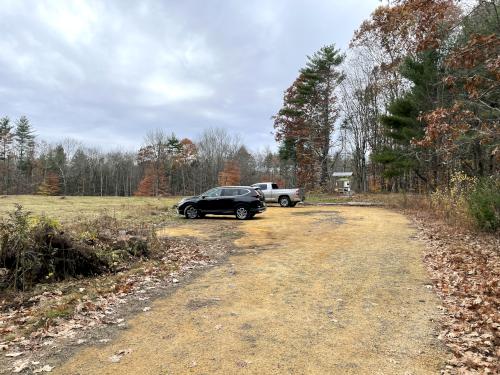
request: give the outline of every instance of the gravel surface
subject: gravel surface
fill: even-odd
[[[422,261],[422,245],[414,239],[415,231],[404,216],[380,207],[300,207],[285,209],[273,206],[256,219],[243,222],[227,219],[242,235],[234,241],[239,249],[222,264],[207,271],[179,288],[173,293],[152,303],[150,308],[129,321],[127,328],[111,341],[103,345],[84,347],[63,366],[53,369],[54,374],[226,374],[242,373],[261,374],[438,374],[448,355],[437,338],[440,305],[427,277]],[[169,235],[202,235],[208,231],[214,231],[225,219],[205,219],[190,222],[169,231]],[[333,216],[336,220],[323,220]]]

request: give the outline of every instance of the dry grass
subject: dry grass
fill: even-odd
[[[14,210],[16,204],[20,204],[27,210],[36,215],[44,215],[55,219],[59,221],[63,224],[71,224],[77,221],[93,219],[104,214],[123,222],[127,222],[138,224],[142,222],[147,223],[158,223],[176,216],[175,210],[171,207],[181,199],[177,197],[158,198],[150,197],[84,197],[78,196],[56,197],[52,197],[28,195],[23,195],[15,196],[0,196],[0,217],[5,216],[7,212]]]

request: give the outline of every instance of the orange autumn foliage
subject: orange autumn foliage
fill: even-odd
[[[241,174],[240,167],[236,161],[229,161],[225,163],[224,170],[219,173],[218,178],[218,182],[220,186],[225,186],[238,185],[240,184]]]
[[[161,173],[157,174],[151,167],[148,167],[143,178],[140,182],[134,196],[162,196],[167,195],[168,191],[167,184],[167,179],[165,175]]]
[[[52,172],[48,172],[44,180],[39,186],[37,192],[38,195],[54,196],[59,194],[60,192],[60,179],[58,175],[56,173]]]

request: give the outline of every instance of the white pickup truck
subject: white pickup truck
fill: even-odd
[[[298,203],[304,200],[305,198],[304,194],[302,189],[297,188],[289,189],[280,189],[276,183],[268,182],[261,183],[257,183],[250,186],[257,188],[264,194],[265,201],[269,203],[279,203],[283,207],[294,207]]]

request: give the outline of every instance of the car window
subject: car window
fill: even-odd
[[[279,189],[278,185],[274,183],[272,185],[272,189]]]
[[[222,189],[216,188],[214,188],[202,194],[202,196],[209,197],[217,197],[221,195],[221,193]]]
[[[238,189],[223,189],[222,196],[233,196],[238,195]]]
[[[267,190],[267,184],[260,184],[259,186],[261,190]]]
[[[238,195],[245,195],[249,193],[251,191],[247,189],[238,189]]]

